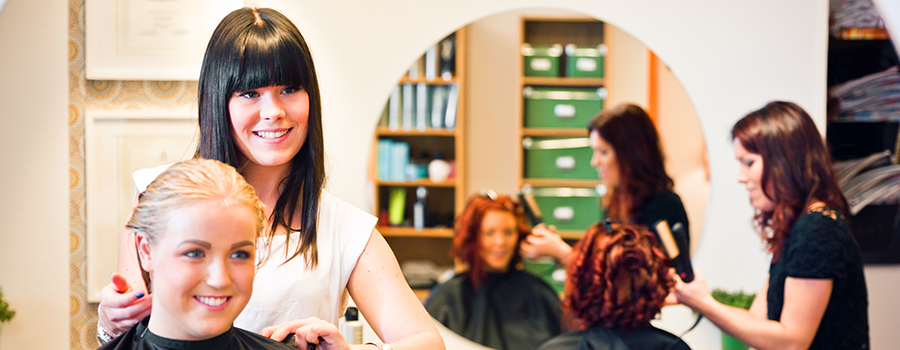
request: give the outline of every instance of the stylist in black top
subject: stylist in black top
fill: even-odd
[[[720,304],[711,297],[701,273],[697,270],[694,282],[685,284],[676,277],[675,295],[679,301],[697,311],[720,328],[755,349],[869,349],[867,293],[860,253],[846,220],[848,205],[834,178],[831,158],[813,121],[803,109],[791,102],[773,102],[739,120],[731,130],[736,159],[741,163],[738,180],[749,191],[749,200],[756,211],[754,222],[772,257],[769,276],[748,311]]]
[[[672,189],[675,183],[665,171],[664,160],[658,133],[648,113],[638,106],[631,104],[624,104],[603,111],[593,118],[588,127],[590,144],[593,151],[591,162],[607,189],[607,193],[602,199],[607,218],[616,223],[635,224],[650,227],[660,220],[666,220],[671,225],[682,223],[686,232],[690,233],[687,215],[680,197]],[[532,258],[546,256],[553,257],[565,264],[570,260],[572,249],[552,229],[538,224],[523,243],[521,248],[523,256]]]

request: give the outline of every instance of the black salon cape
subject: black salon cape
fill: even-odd
[[[690,347],[679,338],[665,331],[652,327],[633,329],[608,329],[600,327],[593,327],[583,331],[569,333],[558,336],[543,344],[538,350],[690,350]]]
[[[557,293],[542,280],[526,272],[515,270],[510,272],[499,274],[489,273],[477,291],[473,291],[468,273],[462,273],[434,289],[425,304],[429,314],[451,330],[468,339],[486,346],[499,349],[531,350],[561,332],[561,318],[560,299]]]
[[[128,330],[97,350],[190,350],[194,349],[201,350],[211,349],[222,350],[289,350],[293,348],[281,343],[254,333],[233,327],[224,333],[211,339],[199,341],[187,341],[164,338],[150,332],[147,327],[149,316]]]

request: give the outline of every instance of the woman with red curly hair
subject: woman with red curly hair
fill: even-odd
[[[492,191],[471,197],[462,213],[457,217],[452,254],[466,269],[436,288],[425,303],[426,308],[433,317],[450,329],[474,342],[497,349],[533,349],[543,342],[560,333],[562,328],[560,302],[557,293],[540,278],[520,270],[521,260],[519,245],[529,231],[522,206],[507,196],[499,196]]]
[[[674,182],[665,171],[664,156],[656,127],[647,112],[637,105],[623,104],[602,111],[588,124],[589,140],[593,153],[590,164],[597,169],[599,176],[608,190],[603,199],[603,206],[606,211],[606,217],[617,223],[641,225],[652,228],[658,220],[665,220],[672,224],[681,223],[689,234],[689,222],[681,199],[673,190]],[[523,252],[527,257],[550,256],[566,264],[572,249],[549,227],[538,225],[523,245]]]
[[[755,349],[869,349],[867,295],[861,255],[847,223],[848,205],[834,178],[831,158],[813,121],[803,109],[794,103],[776,101],[748,114],[734,125],[731,134],[737,160],[741,163],[738,178],[748,191],[751,204],[756,210],[754,222],[772,257],[768,278],[750,307],[749,311],[720,304],[711,297],[702,275],[697,271],[695,281],[686,284],[678,280],[674,292],[680,302],[696,310],[723,330]]]
[[[593,225],[575,246],[568,268],[569,276],[565,286],[564,309],[577,324],[579,331],[557,336],[543,345],[538,349],[557,350],[580,349],[663,349],[682,350],[690,348],[681,339],[665,331],[653,327],[650,323],[660,312],[670,288],[675,284],[669,275],[670,262],[657,246],[655,236],[642,226],[614,225],[608,228],[598,223]]]

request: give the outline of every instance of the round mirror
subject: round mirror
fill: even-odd
[[[573,244],[598,217],[583,218],[585,212],[598,213],[601,180],[591,164],[586,125],[600,109],[628,102],[643,107],[651,116],[659,132],[666,160],[666,171],[675,182],[674,190],[681,198],[688,215],[692,247],[696,245],[702,232],[709,192],[709,173],[700,123],[689,98],[672,72],[647,47],[623,30],[595,18],[564,11],[511,11],[486,17],[435,40],[435,45],[423,49],[420,57],[410,57],[410,70],[396,74],[401,77],[388,99],[376,130],[369,175],[375,186],[375,207],[380,219],[378,229],[390,243],[410,284],[424,302],[436,280],[443,280],[462,269],[450,258],[454,220],[470,196],[485,189],[514,197],[525,186],[550,194],[537,200],[558,203],[550,210],[543,210],[545,218],[555,224],[568,243]],[[559,292],[565,275],[553,277],[553,264],[546,268],[531,269]]]

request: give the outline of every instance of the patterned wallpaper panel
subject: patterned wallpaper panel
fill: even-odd
[[[70,349],[79,350],[96,349],[98,345],[96,337],[97,304],[87,302],[86,283],[85,162],[84,156],[85,144],[84,140],[85,112],[97,110],[182,110],[196,107],[197,81],[128,81],[86,80],[84,55],[85,35],[84,0],[69,0],[69,57],[69,150],[70,229]]]

